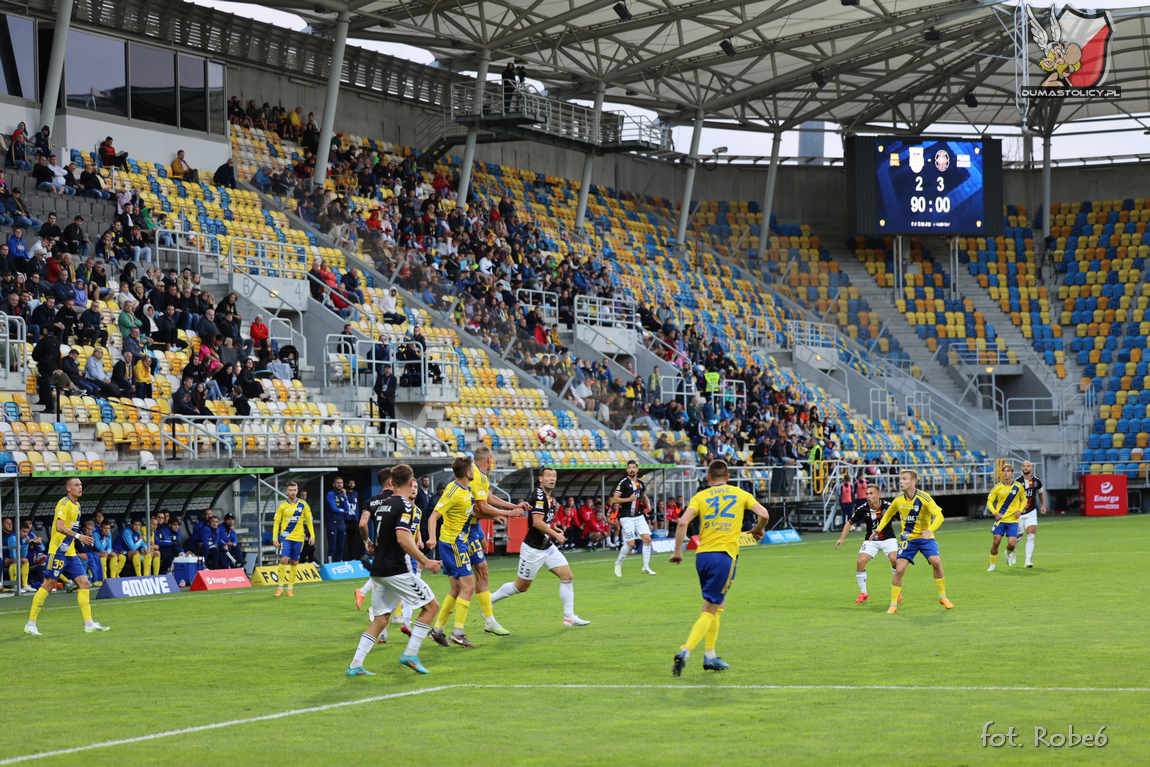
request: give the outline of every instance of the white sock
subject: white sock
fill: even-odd
[[[865,570],[860,572],[856,572],[856,580],[861,593],[867,593],[867,574]]]
[[[404,652],[405,655],[417,657],[422,643],[429,633],[430,625],[416,621],[411,625],[411,636]]]
[[[575,615],[574,608],[574,592],[572,579],[564,581],[560,581],[559,592],[563,608],[564,618],[570,618]]]
[[[897,568],[894,566],[891,567],[892,576],[895,575],[897,575]]]
[[[712,650],[705,650],[705,659],[716,659],[717,655],[716,651]]]
[[[365,632],[361,635],[351,668],[357,668],[362,666],[368,654],[377,642],[377,638]]]
[[[493,604],[501,600],[521,593],[515,586],[513,582],[509,582],[502,585],[496,592],[492,593],[492,602]]]
[[[649,569],[649,564],[651,556],[651,545],[644,542],[643,547],[642,555],[643,559],[643,565],[644,569]]]
[[[617,563],[622,564],[626,559],[630,551],[630,547],[624,542],[621,546],[617,558]]]
[[[1028,533],[1026,537],[1025,550],[1025,561],[1029,562],[1031,561],[1035,545],[1035,539],[1036,535]]]
[[[359,589],[359,593],[365,598],[371,595],[373,587],[372,580],[369,578],[365,584]]]

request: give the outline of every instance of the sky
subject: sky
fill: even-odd
[[[1135,121],[1124,119],[1092,124],[1089,130],[1114,130],[1110,133],[1081,136],[1060,136],[1056,133],[1051,142],[1051,155],[1055,160],[1092,157],[1103,155],[1112,156],[1150,153],[1150,139]],[[728,155],[769,156],[771,148],[771,136],[764,134],[706,128],[700,140],[700,153],[705,155],[717,148],[726,147]],[[188,0],[193,3],[296,30],[304,30],[308,24],[296,15],[255,5],[217,0]],[[352,40],[349,44],[421,63],[432,64],[435,58],[427,50],[405,45],[364,40]],[[843,153],[841,137],[836,131],[823,132],[823,157],[841,158]],[[1089,7],[1099,9],[1126,9],[1146,6],[1150,0],[1094,0]],[[779,150],[782,157],[799,155],[799,131],[789,131],[785,133]],[[1004,158],[1008,160],[1022,159],[1022,139],[1007,135],[1004,141]],[[685,152],[690,146],[691,130],[689,126],[678,126],[673,129],[675,148]],[[654,119],[654,113],[628,105],[606,103],[605,108]],[[927,131],[952,135],[962,132],[950,125]],[[1034,8],[1065,5],[1047,0],[1034,0],[1030,3]],[[1041,160],[1041,143],[1034,141],[1035,160]],[[1002,134],[1017,133],[1017,127],[1003,130]],[[1068,126],[1062,130],[1069,132],[1084,129]],[[1143,119],[1145,125],[1150,126],[1150,119]]]

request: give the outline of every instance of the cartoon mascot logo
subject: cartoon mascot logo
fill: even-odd
[[[1048,29],[1044,28],[1027,5],[1031,36],[1038,47],[1042,57],[1038,63],[1047,76],[1040,86],[1048,88],[1090,88],[1100,85],[1107,77],[1111,59],[1111,42],[1113,35],[1113,24],[1108,12],[1100,11],[1084,12],[1067,5],[1056,14],[1052,7],[1049,12]]]

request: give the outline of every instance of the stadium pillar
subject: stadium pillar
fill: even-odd
[[[325,104],[322,119],[313,183],[318,183],[322,190],[326,181],[326,167],[328,163],[331,140],[334,133],[334,122],[337,105],[350,18],[350,13],[345,11],[339,14],[335,30]]]
[[[684,187],[683,197],[677,231],[676,244],[679,249],[685,251],[685,244],[694,182],[698,161],[697,157],[704,121],[704,114],[703,109],[697,110],[692,132],[691,144],[688,159],[688,167]]]
[[[584,164],[578,201],[575,223],[575,232],[583,232],[586,210],[591,182],[595,152],[593,148],[585,154]],[[594,106],[594,113],[592,123],[592,140],[596,146],[601,143],[599,133],[606,82],[601,82],[597,85]]]
[[[771,155],[764,195],[762,211],[762,221],[760,227],[760,259],[769,242],[769,222],[772,211],[775,184],[777,179],[778,161],[782,135],[781,131],[775,131],[773,138]]]
[[[73,5],[73,0],[60,0],[57,12],[51,50],[47,68],[41,106],[40,125],[47,125],[55,133],[54,121],[58,104],[68,36]]]
[[[1051,218],[1050,214],[1051,202],[1051,136],[1047,133],[1043,138],[1043,155],[1042,178],[1043,204],[1042,212],[1043,216],[1043,233],[1044,249],[1046,238],[1050,235],[1051,227]]]
[[[466,213],[467,209],[467,198],[479,129],[474,123],[468,130],[457,192],[456,209]],[[480,52],[473,98],[477,115],[483,116],[483,102],[485,85],[488,73],[490,60],[490,52],[485,50]]]

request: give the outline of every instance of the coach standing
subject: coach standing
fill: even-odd
[[[348,510],[348,501],[342,477],[337,476],[333,481],[333,489],[326,493],[325,522],[325,529],[327,537],[327,554],[328,560],[334,562],[343,561],[345,533],[345,522]]]

